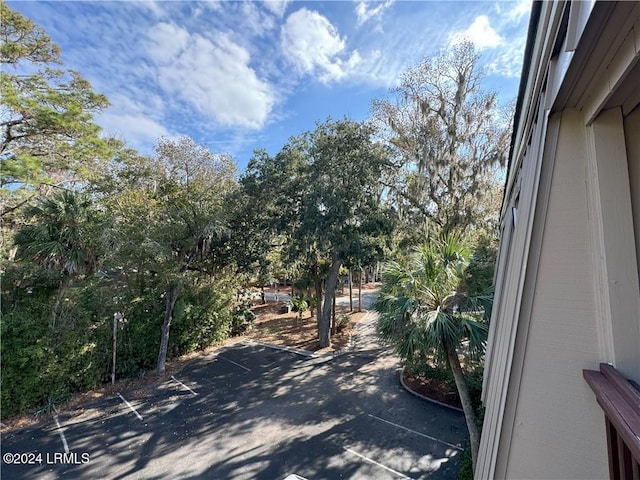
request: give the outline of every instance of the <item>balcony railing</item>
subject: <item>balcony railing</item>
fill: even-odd
[[[583,376],[594,392],[598,402],[604,411],[609,460],[609,471],[611,480],[640,480],[640,392],[637,387],[627,380],[611,365],[600,364],[600,371],[584,370]]]

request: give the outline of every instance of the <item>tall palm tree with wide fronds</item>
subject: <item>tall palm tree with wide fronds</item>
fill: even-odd
[[[60,279],[57,299],[52,312],[51,325],[54,326],[58,308],[67,288],[74,277],[85,274],[92,274],[97,270],[99,256],[96,236],[93,230],[98,225],[97,214],[90,197],[80,193],[65,190],[42,200],[27,210],[30,223],[21,228],[16,234],[15,241],[18,248],[18,257],[35,263],[59,275]]]
[[[487,320],[489,312],[490,298],[486,296],[470,296],[462,288],[468,250],[458,236],[450,235],[441,240],[430,240],[415,249],[404,259],[386,264],[383,273],[380,294],[374,307],[379,313],[377,328],[379,336],[394,347],[403,360],[425,360],[429,358],[448,364],[452,371],[463,408],[470,437],[473,464],[475,468],[480,438],[475,413],[461,366],[458,352],[464,341],[466,354],[475,359],[480,358],[484,352],[488,328]]]

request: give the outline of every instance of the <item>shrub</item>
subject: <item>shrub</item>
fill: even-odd
[[[84,289],[70,287],[58,312],[55,323],[51,323],[51,311],[56,299],[56,292],[43,283],[42,288],[35,286],[8,295],[7,303],[3,297],[2,334],[2,351],[1,402],[3,418],[29,409],[38,405],[44,405],[44,410],[75,392],[92,388],[99,384],[103,377],[108,360],[99,347],[108,331],[104,324],[104,319],[92,314],[86,307],[85,298],[88,289],[96,288],[92,285]]]
[[[236,305],[234,306],[231,318],[231,322],[230,335],[235,336],[240,335],[252,329],[255,318],[255,314],[251,311],[252,303],[252,297],[251,292],[244,290],[238,293]]]
[[[346,314],[343,313],[336,316],[336,329],[338,332],[341,331],[348,326],[348,325],[351,321],[351,319],[350,315]]]
[[[292,307],[292,311],[299,312],[300,315],[309,308],[309,304],[307,300],[304,295],[305,294],[299,293],[295,293],[292,297],[290,301]]]

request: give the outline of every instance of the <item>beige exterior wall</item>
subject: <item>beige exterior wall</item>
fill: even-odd
[[[523,82],[503,209],[495,299],[485,363],[483,395],[486,411],[476,473],[476,479],[608,479],[604,416],[581,372],[585,369],[597,370],[600,362],[612,364],[625,376],[640,383],[640,106],[640,2],[553,2],[536,3],[537,23],[529,39],[528,70]]]
[[[585,136],[584,118],[580,112],[571,109],[562,114],[543,236],[543,241],[539,259],[536,285],[524,285],[535,290],[527,332],[518,332],[526,337],[526,343],[517,349],[523,366],[517,396],[508,394],[506,410],[515,412],[515,422],[508,438],[503,438],[496,466],[496,478],[525,479],[530,478],[597,479],[607,477],[606,450],[602,413],[580,373],[585,368],[596,368],[601,359],[599,351],[587,196]]]
[[[626,143],[626,152],[627,154],[633,217],[636,245],[638,271],[640,272],[640,105],[630,114],[624,120],[624,127]]]

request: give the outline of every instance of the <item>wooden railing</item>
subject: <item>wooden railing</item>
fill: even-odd
[[[604,411],[609,460],[609,471],[611,480],[640,480],[640,392],[637,387],[627,380],[612,365],[600,364],[600,371],[584,370],[583,376],[594,392],[598,402]]]

